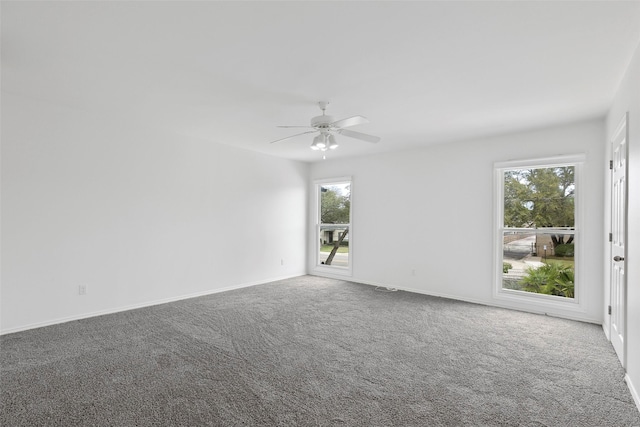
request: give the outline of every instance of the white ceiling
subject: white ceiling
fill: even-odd
[[[425,145],[537,128],[604,115],[640,37],[640,1],[581,1],[363,2],[359,1],[293,2],[2,2],[2,91],[152,126],[167,132],[182,134],[292,159],[317,162],[323,156],[309,149],[313,134],[274,144],[268,142],[301,131],[275,127],[279,125],[307,125],[311,117],[320,114],[316,101],[331,101],[327,112],[337,119],[360,114],[371,122],[350,129],[380,136],[383,141],[373,144],[341,136],[339,149],[327,155],[332,158],[408,149]]]

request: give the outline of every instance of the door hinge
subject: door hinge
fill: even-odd
[[[611,315],[612,313],[612,308],[609,304],[608,309],[608,315]]]
[[[609,243],[610,242],[612,242],[612,233],[610,232],[608,236]]]
[[[612,170],[613,170],[613,160],[609,160],[609,169]]]

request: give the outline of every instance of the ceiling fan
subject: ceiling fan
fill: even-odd
[[[367,118],[359,115],[335,121],[332,116],[326,115],[325,112],[328,102],[319,102],[318,105],[322,111],[322,115],[313,117],[310,122],[310,126],[277,126],[283,128],[306,128],[311,130],[296,134],[270,142],[275,143],[306,134],[319,133],[314,138],[310,148],[314,150],[318,150],[323,151],[336,149],[338,145],[333,134],[338,134],[373,143],[380,142],[380,137],[350,130],[345,128],[370,122]]]

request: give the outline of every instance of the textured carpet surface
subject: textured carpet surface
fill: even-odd
[[[0,337],[1,387],[0,426],[217,426],[256,425],[379,426],[640,426],[640,415],[623,380],[624,373],[600,326],[403,292],[381,293],[370,286],[309,276],[254,287],[11,334]]]

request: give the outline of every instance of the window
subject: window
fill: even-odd
[[[562,301],[576,303],[579,292],[579,275],[576,267],[580,254],[580,232],[578,218],[578,184],[582,157],[562,157],[533,161],[511,162],[496,165],[496,173],[498,201],[497,210],[497,245],[496,288],[499,295],[517,297],[536,298],[540,301]]]
[[[352,240],[351,223],[351,180],[347,178],[335,180],[316,182],[317,201],[316,244],[317,266],[322,268],[326,267],[334,271],[350,271],[351,244]]]

